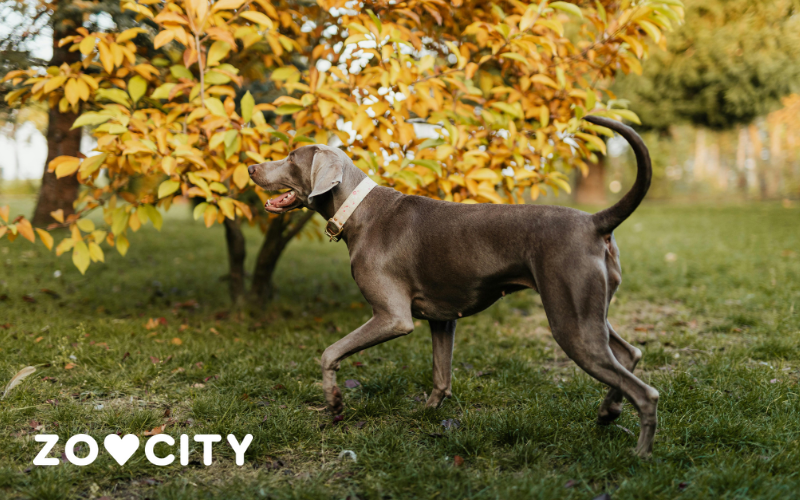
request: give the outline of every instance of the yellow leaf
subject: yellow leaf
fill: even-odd
[[[164,30],[159,33],[154,39],[153,43],[155,49],[160,48],[173,40],[175,35],[174,31],[170,30]]]
[[[176,161],[174,157],[167,156],[162,159],[161,167],[164,172],[168,175],[172,175],[174,171],[176,166]]]
[[[145,94],[147,87],[147,82],[141,75],[135,75],[128,83],[128,91],[134,103],[138,102],[139,99]]]
[[[273,29],[273,23],[271,19],[264,14],[260,12],[252,11],[245,11],[240,14],[240,17],[256,23],[261,25],[269,29]]]
[[[91,232],[95,230],[95,226],[94,222],[89,219],[79,219],[76,223],[77,227],[84,232]]]
[[[67,77],[63,75],[58,75],[48,80],[44,85],[43,89],[45,93],[49,93],[58,88],[62,86],[66,81]]]
[[[73,158],[73,159],[59,163],[55,170],[56,176],[58,178],[66,177],[75,173],[78,169],[81,161],[77,158]]]
[[[71,238],[66,238],[60,242],[60,243],[56,248],[56,256],[59,256],[66,252],[70,250],[74,247],[74,240]]]
[[[51,212],[50,213],[51,217],[61,223],[65,222],[64,221],[64,214],[63,209],[58,209],[58,210]]]
[[[95,45],[97,41],[97,38],[93,36],[88,36],[83,39],[79,45],[80,52],[85,55],[90,54],[94,49]]]
[[[82,161],[80,168],[81,177],[87,178],[93,174],[97,170],[98,170],[105,160],[107,153],[103,153],[98,155],[92,156],[87,158]]]
[[[65,87],[65,95],[69,103],[73,105],[79,101],[79,91],[78,87],[77,80],[73,78],[70,78],[67,83]]]
[[[100,60],[104,70],[108,73],[112,73],[114,69],[115,62],[112,50],[108,46],[105,42],[101,40],[98,46],[99,48],[99,52]],[[112,47],[119,49],[119,45],[115,44],[112,44]],[[121,54],[121,48],[120,51]]]
[[[604,141],[598,137],[593,135],[579,132],[574,134],[586,142],[591,144],[604,155],[606,154],[606,146]]]
[[[23,218],[16,224],[16,228],[19,234],[33,243],[35,240],[35,234],[31,225],[29,221]]]
[[[218,40],[214,42],[209,50],[207,58],[207,66],[214,66],[218,65],[220,61],[226,57],[230,51],[231,47],[228,43],[221,40]]]
[[[249,173],[246,165],[240,164],[234,171],[233,176],[233,180],[236,186],[240,189],[244,189],[247,185],[250,179]]]
[[[530,4],[527,8],[520,21],[519,26],[519,31],[525,31],[529,29],[534,23],[537,16],[538,10],[538,5],[534,4]]]
[[[235,10],[241,7],[245,0],[218,0],[213,6],[211,10],[212,12],[216,12],[220,10]]]
[[[248,90],[242,98],[240,102],[240,107],[242,112],[241,116],[245,123],[250,122],[252,117],[255,102],[253,97],[249,90]]]
[[[123,43],[130,40],[134,39],[138,33],[143,33],[147,31],[142,28],[137,28],[132,28],[128,29],[117,35],[116,40],[117,43]]]
[[[212,226],[218,215],[218,210],[216,206],[211,204],[208,204],[205,210],[203,215],[205,224],[207,228]]]
[[[90,257],[89,250],[86,244],[82,241],[78,241],[75,245],[73,249],[72,258],[74,264],[83,275],[90,264]]]
[[[0,218],[1,218],[6,222],[8,222],[9,215],[10,211],[10,209],[9,205],[5,205],[1,207],[0,208]]]
[[[125,256],[128,250],[129,246],[129,242],[125,235],[119,235],[116,239],[116,247],[119,253],[123,256]]]
[[[227,218],[232,220],[235,219],[235,213],[233,201],[229,198],[225,197],[221,197],[218,202],[219,206],[223,213]]]
[[[171,344],[176,345],[182,345],[183,341],[179,338],[176,337],[171,339]]]
[[[88,245],[90,258],[94,262],[104,262],[104,252],[98,244],[94,242],[90,242]]]

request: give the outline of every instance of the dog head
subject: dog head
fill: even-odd
[[[248,167],[248,171],[253,181],[267,191],[290,190],[266,201],[265,208],[270,213],[283,213],[302,206],[312,209],[316,209],[315,203],[316,197],[328,192],[342,182],[343,169],[350,159],[340,149],[322,145],[302,146],[293,151],[283,160],[267,162]]]

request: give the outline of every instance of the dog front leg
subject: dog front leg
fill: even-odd
[[[342,360],[357,352],[400,336],[406,335],[412,332],[414,327],[410,312],[404,315],[398,315],[387,313],[377,314],[363,325],[327,348],[321,358],[321,364],[323,380],[323,391],[330,410],[335,414],[341,413],[343,409],[341,392],[336,384],[336,373],[339,369]]]
[[[448,321],[437,321],[431,320],[429,322],[431,330],[433,349],[433,390],[426,404],[427,407],[437,407],[442,403],[443,399],[452,395],[451,383],[452,369],[452,357],[453,353],[456,324],[456,320]]]

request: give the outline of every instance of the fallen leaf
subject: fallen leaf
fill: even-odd
[[[55,299],[59,299],[62,297],[58,293],[52,290],[46,288],[42,288],[40,291],[54,298]]]
[[[123,356],[121,361],[123,361],[124,362],[129,356],[130,358],[130,353],[128,352],[126,352]]]
[[[191,386],[192,388],[196,388],[201,389],[205,387],[205,384],[201,383],[196,383]]]
[[[361,384],[358,380],[352,379],[347,379],[344,384],[346,388],[355,388],[361,386]]]
[[[30,303],[35,303],[37,302],[35,298],[31,295],[29,294],[27,294],[22,296],[23,301]]]
[[[212,328],[209,328],[209,332],[210,332],[216,335],[219,335],[219,333],[214,327],[210,327]]]
[[[154,356],[150,356],[150,359],[153,364],[157,364],[160,363],[160,359]]]
[[[366,423],[365,421],[360,421],[356,423],[356,427],[360,429],[364,427]]]
[[[565,483],[564,488],[571,488],[578,483],[574,480],[569,480]]]
[[[170,408],[166,408],[163,414],[164,419],[165,418],[169,418],[170,417],[172,413]]]
[[[457,455],[455,456],[454,457],[454,465],[455,467],[459,467],[464,464],[464,460],[461,456]]]
[[[42,336],[39,337],[34,340],[35,343],[39,343],[40,341],[44,339],[44,337]]]
[[[182,345],[183,341],[179,338],[176,337],[171,339],[171,344],[176,345]]]
[[[64,367],[65,370],[69,370],[73,369],[76,365],[77,364],[71,363],[67,363]]]
[[[153,429],[149,431],[146,431],[142,434],[145,436],[151,436],[163,433],[164,429],[166,426],[166,424],[161,426],[153,428]]]
[[[36,368],[32,366],[29,366],[22,369],[15,374],[8,383],[0,399],[4,399],[9,392],[15,387],[20,384],[23,380],[36,371]]]
[[[145,323],[145,327],[147,330],[151,330],[157,328],[159,325],[159,321],[154,318],[149,318],[146,324]]]

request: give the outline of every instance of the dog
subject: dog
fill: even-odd
[[[362,187],[374,183],[340,149],[319,145],[304,146],[291,152],[286,159],[249,166],[249,175],[256,184],[268,191],[290,190],[266,202],[265,209],[276,214],[303,207],[314,210],[330,221],[326,233],[345,242],[350,253],[352,277],[373,309],[373,318],[326,349],[321,358],[324,396],[330,409],[337,415],[343,410],[342,395],[335,382],[341,360],[361,350],[413,332],[415,318],[429,321],[433,346],[433,389],[426,406],[436,407],[451,394],[451,365],[457,319],[480,312],[508,293],[531,288],[539,293],[555,340],[570,358],[587,373],[610,388],[598,411],[598,423],[608,425],[620,415],[624,396],[639,411],[640,431],[635,453],[642,457],[650,457],[656,428],[659,393],[632,374],[643,353],[620,337],[607,321],[608,306],[621,281],[619,251],[612,231],[631,215],[648,192],[652,174],[648,149],[636,131],[618,121],[590,115],[584,120],[617,131],[631,146],[637,158],[637,177],[630,191],[614,206],[594,214],[559,206],[525,205],[460,204],[404,194],[387,187],[377,187],[362,195],[343,226],[334,221]]]

